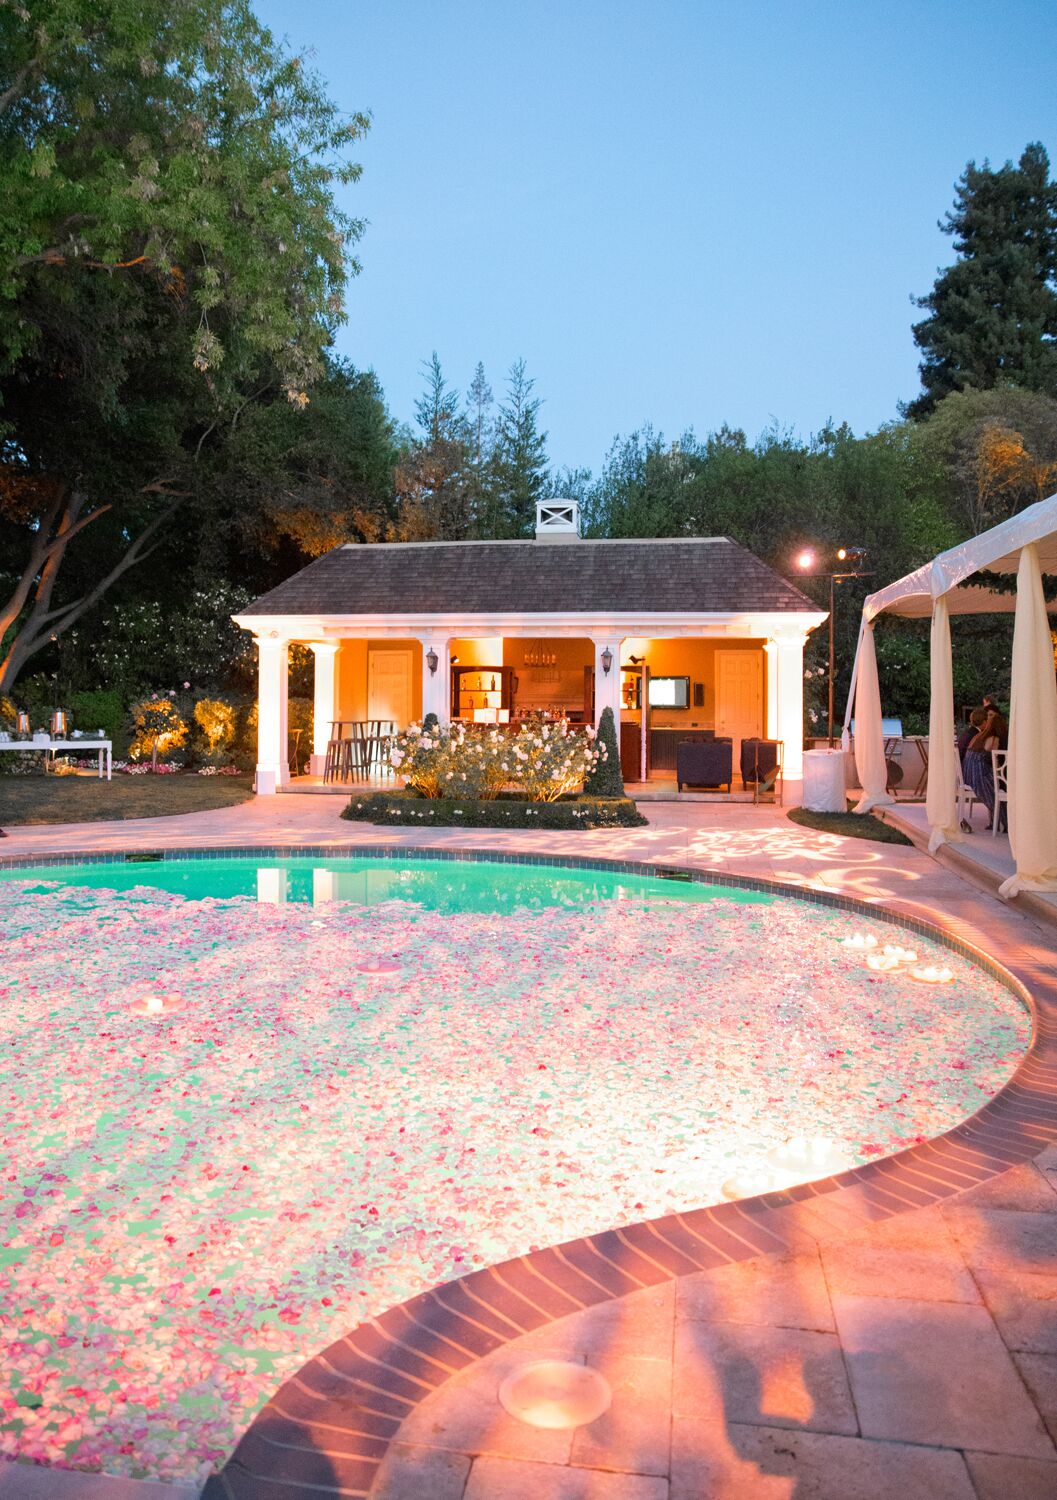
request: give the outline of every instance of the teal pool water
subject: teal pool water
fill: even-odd
[[[254,897],[269,902],[316,903],[337,900],[372,906],[394,899],[410,901],[437,912],[497,913],[522,908],[570,907],[605,900],[682,900],[699,903],[721,898],[754,905],[772,900],[766,893],[662,878],[627,875],[603,870],[465,861],[418,860],[384,861],[374,858],[310,858],[263,859],[257,855],[232,858],[136,860],[0,870],[0,881],[30,882],[29,890],[40,892],[55,885],[127,893],[140,889],[163,892],[192,900]]]

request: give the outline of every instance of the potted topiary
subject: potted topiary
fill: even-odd
[[[621,771],[619,748],[617,741],[614,716],[611,708],[606,707],[601,714],[597,732],[597,743],[604,748],[605,754],[599,756],[584,784],[584,795],[608,798],[622,798],[626,795]]]

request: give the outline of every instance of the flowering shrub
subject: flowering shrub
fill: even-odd
[[[234,739],[236,727],[236,716],[233,707],[222,699],[200,699],[194,708],[194,719],[205,737],[208,755],[214,756],[226,750]]]
[[[176,706],[173,693],[162,696],[155,693],[151,697],[133,705],[131,712],[134,732],[129,751],[131,759],[138,760],[149,752],[153,768],[157,768],[159,752],[170,752],[184,744],[187,736],[187,726]]]
[[[532,721],[522,724],[510,748],[516,767],[513,778],[533,802],[554,802],[583,785],[600,758],[605,758],[605,746],[597,744],[594,730],[589,726],[582,732],[572,730],[565,719],[553,723]]]
[[[494,800],[504,786],[519,786],[533,802],[553,802],[581,786],[599,759],[605,757],[605,747],[597,744],[593,730],[573,731],[565,720],[554,723],[527,721],[514,736],[497,727],[440,726],[413,724],[394,741],[389,761],[408,786],[424,798],[456,797],[487,801]]]
[[[112,770],[123,774],[138,776],[150,774],[163,775],[177,774],[182,770],[182,766],[175,762],[117,761],[113,763]]]

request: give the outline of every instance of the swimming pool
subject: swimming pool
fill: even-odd
[[[718,1200],[727,1179],[757,1167],[790,1136],[819,1135],[859,1162],[944,1130],[977,1109],[1010,1075],[1029,1043],[1030,1020],[1019,1000],[983,969],[912,931],[790,896],[600,870],[436,860],[256,858],[103,863],[0,871],[0,1039],[5,1051],[0,1134],[7,1163],[0,1219],[0,1301],[17,1312],[6,1330],[4,1452],[117,1472],[200,1479],[226,1457],[252,1415],[287,1374],[357,1322],[438,1282],[544,1244]],[[915,950],[919,965],[950,968],[950,984],[916,983],[903,962],[889,973],[866,967],[885,944]],[[869,952],[844,946],[857,929],[879,941]]]

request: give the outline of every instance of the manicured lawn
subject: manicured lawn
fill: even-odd
[[[869,814],[858,815],[850,812],[842,813],[823,813],[808,811],[802,808],[789,809],[788,816],[791,821],[806,827],[847,837],[859,838],[893,844],[910,845],[912,841],[899,831]]]
[[[111,783],[93,776],[0,776],[0,827],[10,828],[16,825],[149,818],[220,808],[239,803],[252,795],[252,776],[228,777],[201,777],[195,774],[162,776],[129,776],[116,773]]]

